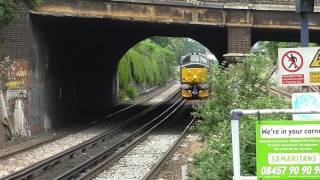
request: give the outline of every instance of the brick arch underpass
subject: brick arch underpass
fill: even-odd
[[[117,65],[121,58],[132,46],[149,37],[156,36],[185,37],[189,37],[204,45],[221,59],[223,54],[227,53],[226,29],[206,26],[157,23],[135,22],[106,19],[89,18],[67,17],[44,16],[40,15],[31,15],[33,33],[36,48],[34,53],[39,58],[39,68],[44,67],[44,79],[45,89],[44,91],[46,99],[47,115],[52,121],[54,127],[81,120],[83,121],[98,117],[109,111],[117,102],[118,93],[117,72]]]

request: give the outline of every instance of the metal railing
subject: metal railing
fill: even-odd
[[[312,110],[304,110],[284,109],[252,109],[248,110],[240,109],[235,109],[230,112],[231,118],[231,123],[232,141],[232,145],[233,165],[233,171],[234,179],[237,180],[243,180],[240,169],[241,165],[240,160],[240,120],[242,116],[254,115],[259,117],[261,115],[285,114],[320,114],[319,110],[316,111]]]
[[[196,1],[206,3],[231,3],[248,4],[259,4],[282,5],[295,5],[295,0],[180,0],[183,1]],[[315,0],[315,4],[318,5],[320,5],[320,0]]]
[[[283,6],[288,6],[288,9],[293,9],[291,8],[295,6],[295,0],[109,0],[111,1],[118,2],[137,3],[156,4],[177,5],[197,6],[206,7],[222,7],[225,5],[235,5],[235,6],[239,5],[243,6],[250,5],[257,5],[278,6],[276,5]],[[315,6],[320,6],[320,0],[315,0]]]

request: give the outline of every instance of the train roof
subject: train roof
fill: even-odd
[[[188,54],[184,56],[183,55],[180,61],[180,65],[191,64],[202,64],[206,66],[210,65],[209,64],[209,59],[204,55],[200,53],[192,53]],[[200,57],[198,59],[194,59],[194,57],[192,60],[191,56],[196,56]],[[191,57],[188,59],[186,58]]]

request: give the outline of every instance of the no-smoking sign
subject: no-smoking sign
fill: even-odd
[[[297,72],[302,68],[304,61],[302,56],[299,52],[295,51],[288,51],[282,56],[281,63],[282,67],[284,70],[292,73]]]

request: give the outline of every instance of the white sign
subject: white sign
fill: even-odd
[[[320,94],[318,93],[293,93],[292,96],[292,109],[297,110],[313,110],[317,111],[320,110]],[[293,120],[320,120],[320,114],[293,114]]]
[[[320,138],[320,124],[315,124],[309,125],[311,124],[307,124],[303,125],[262,125],[261,128],[261,138],[274,138],[278,139],[283,138]]]
[[[274,165],[286,165],[295,164],[293,165],[300,164],[319,164],[320,162],[320,154],[318,153],[269,153],[268,156],[268,163]]]
[[[279,85],[282,86],[299,86],[304,85],[302,86],[320,85],[320,47],[312,47],[308,48],[279,48],[278,53]]]

